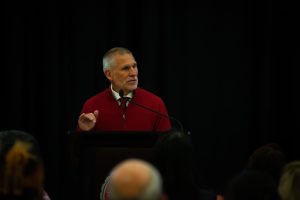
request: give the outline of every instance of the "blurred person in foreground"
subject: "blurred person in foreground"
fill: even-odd
[[[211,188],[206,187],[201,177],[202,173],[197,167],[195,161],[196,157],[195,156],[194,147],[192,142],[190,133],[188,133],[174,129],[169,131],[162,135],[160,137],[156,144],[155,148],[154,157],[154,164],[160,172],[162,176],[164,192],[168,197],[171,200],[191,199],[196,200],[211,200],[222,199],[222,196],[216,192]]]
[[[300,161],[298,160],[287,163],[286,165],[283,169],[282,175],[281,176],[278,187],[278,192],[281,198],[281,200],[299,200],[300,198]]]
[[[44,166],[39,152],[39,148],[36,140],[29,134],[25,132],[16,130],[9,130],[0,132],[0,200],[16,200],[20,199],[25,200],[46,200],[50,199],[46,192],[45,192],[43,188],[44,178]]]
[[[268,173],[273,176],[277,184],[281,175],[283,167],[287,162],[287,158],[285,154],[277,143],[270,143],[263,145],[256,149],[250,156],[247,161],[246,165],[246,169],[253,170],[259,170]]]
[[[162,179],[159,172],[154,166],[147,162],[143,160],[137,159],[128,159],[121,162],[113,168],[110,174],[103,185],[100,197],[101,200],[162,200],[167,198],[162,191]]]

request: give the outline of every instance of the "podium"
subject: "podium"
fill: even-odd
[[[64,175],[64,185],[67,191],[65,191],[66,198],[82,200],[88,199],[91,200],[99,200],[100,197],[101,187],[112,168],[117,164],[122,161],[129,158],[137,158],[145,160],[152,163],[154,158],[154,151],[155,145],[160,135],[165,134],[160,132],[79,132],[68,133],[66,143],[67,147],[65,163],[66,169]]]

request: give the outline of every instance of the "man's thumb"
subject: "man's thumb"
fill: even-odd
[[[95,118],[97,118],[99,113],[98,109],[97,111],[96,109],[93,114],[94,114]]]

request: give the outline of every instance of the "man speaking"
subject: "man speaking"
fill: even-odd
[[[122,47],[115,47],[106,52],[103,57],[103,71],[106,77],[111,83],[110,87],[90,98],[85,102],[78,120],[78,130],[82,131],[165,131],[171,129],[171,124],[166,107],[162,99],[150,92],[138,87],[138,67],[134,57],[130,50]]]

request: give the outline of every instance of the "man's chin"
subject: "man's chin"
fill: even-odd
[[[129,87],[124,90],[126,90],[131,92],[135,90],[136,88],[137,90],[137,85],[135,86]]]

